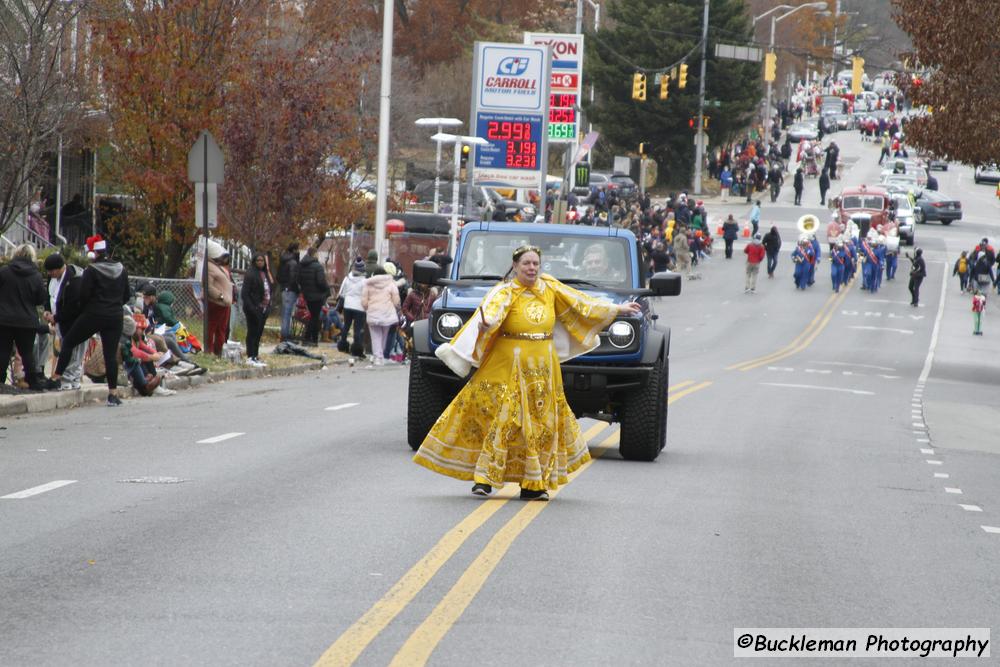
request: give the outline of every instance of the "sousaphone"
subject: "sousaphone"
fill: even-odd
[[[798,231],[802,234],[813,235],[817,233],[821,225],[819,218],[811,214],[806,214],[799,218],[796,224]]]

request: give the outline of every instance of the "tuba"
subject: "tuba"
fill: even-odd
[[[815,215],[807,214],[799,218],[796,224],[798,230],[801,234],[812,235],[816,234],[820,226],[820,220]]]

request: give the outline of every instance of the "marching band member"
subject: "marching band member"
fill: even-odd
[[[831,274],[833,291],[839,293],[840,287],[847,283],[847,275],[848,271],[849,257],[843,240],[839,238],[835,240],[833,251],[831,253]]]
[[[795,283],[797,289],[805,290],[808,286],[808,280],[811,263],[810,258],[812,254],[812,249],[808,238],[803,235],[799,240],[798,244],[792,254],[792,260],[795,267],[793,276]]]
[[[886,267],[886,279],[890,281],[894,280],[897,268],[899,246],[900,242],[898,238],[895,234],[895,230],[891,230],[887,239],[885,251]]]
[[[821,255],[821,247],[815,235],[816,234],[809,234],[809,241],[811,248],[810,268],[809,272],[808,281],[809,286],[813,285],[815,281],[815,273],[817,265],[820,263]]]

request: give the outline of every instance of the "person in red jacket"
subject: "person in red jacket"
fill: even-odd
[[[755,293],[758,276],[761,262],[765,256],[765,250],[762,244],[760,234],[755,234],[750,243],[743,249],[747,257],[746,270],[745,293]]]

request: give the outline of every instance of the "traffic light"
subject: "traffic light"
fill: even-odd
[[[776,53],[770,52],[765,55],[764,81],[773,82],[776,78]]]
[[[660,79],[660,91],[659,98],[662,100],[667,100],[669,93],[669,75],[663,74]]]
[[[864,59],[860,57],[856,56],[852,58],[852,81],[851,85],[852,93],[856,95],[862,91],[864,70]]]
[[[633,77],[632,100],[645,101],[646,99],[646,75],[639,73],[635,73]]]
[[[463,144],[461,149],[461,153],[460,162],[462,167],[466,167],[468,160],[471,150],[471,145]]]
[[[704,130],[708,130],[709,126],[710,116],[704,115],[703,118],[703,124],[702,126]]]
[[[688,66],[686,63],[680,65],[678,83],[678,89],[685,89],[687,82],[687,76]]]
[[[696,126],[696,120],[694,117],[690,117],[689,120],[688,124],[690,129],[694,130]]]
[[[643,142],[639,144],[639,146],[638,151],[639,155],[644,157],[646,153],[645,146],[646,146],[645,142]]]

